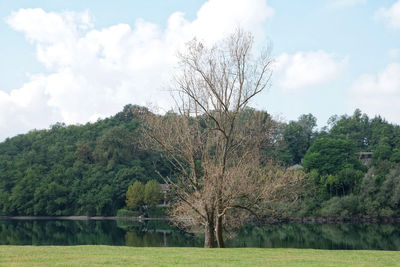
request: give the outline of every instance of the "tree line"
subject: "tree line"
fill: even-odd
[[[140,143],[138,111],[144,112],[145,108],[127,104],[124,110],[112,117],[92,123],[68,126],[60,124],[53,125],[49,130],[34,130],[28,133],[9,138],[0,144],[0,215],[115,215],[117,210],[126,206],[126,194],[128,187],[136,181],[143,183],[156,179],[159,183],[163,183],[157,172],[170,173],[170,167],[161,159],[160,154],[148,151],[141,147]],[[288,167],[297,164],[303,165],[312,186],[312,194],[290,211],[292,215],[355,216],[399,216],[400,186],[400,126],[389,123],[379,116],[371,118],[357,110],[351,115],[333,116],[326,127],[316,131],[316,118],[310,114],[300,116],[298,120],[285,123],[271,120],[270,124],[272,135],[271,140],[267,146],[263,147],[264,163],[272,159],[277,165]],[[358,159],[358,152],[372,152],[371,162],[365,167]]]
[[[112,117],[83,125],[75,125],[67,126],[58,122],[47,130],[33,130],[28,133],[9,138],[0,144],[0,214],[5,215],[115,215],[118,209],[122,208],[125,204],[127,188],[134,182],[139,181],[145,183],[150,180],[155,179],[161,182],[155,171],[156,167],[161,172],[168,171],[164,165],[157,166],[153,164],[159,162],[159,154],[150,153],[140,148],[139,142],[137,114],[144,112],[146,108],[130,105],[126,105],[124,110]]]

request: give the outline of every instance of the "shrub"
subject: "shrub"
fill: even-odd
[[[354,195],[347,195],[349,196],[339,197],[333,197],[329,200],[323,203],[320,211],[320,215],[325,216],[333,216],[350,217],[358,214],[359,212],[359,203],[358,198]]]
[[[144,194],[144,202],[149,206],[154,206],[158,204],[161,200],[162,198],[161,187],[159,183],[155,180],[151,180],[145,185]]]
[[[126,205],[128,209],[133,209],[142,206],[144,203],[144,195],[145,187],[141,182],[137,181],[135,181],[128,189],[126,193]]]
[[[142,214],[138,211],[134,211],[125,209],[119,209],[117,212],[117,217],[137,217],[141,215]]]

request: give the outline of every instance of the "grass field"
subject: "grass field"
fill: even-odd
[[[269,249],[247,248],[217,249],[189,248],[147,248],[125,247],[98,246],[0,246],[0,266],[106,266],[110,265],[115,266],[400,266],[400,252],[386,251],[344,251],[301,249]]]

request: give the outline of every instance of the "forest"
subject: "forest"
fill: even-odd
[[[126,193],[129,186],[138,181],[144,184],[155,179],[163,184],[160,174],[167,175],[172,169],[158,152],[147,148],[141,127],[143,123],[141,114],[150,112],[147,108],[134,105],[126,105],[122,111],[111,117],[82,125],[67,125],[58,123],[45,130],[33,130],[28,133],[8,138],[0,144],[0,215],[34,215],[39,216],[84,215],[116,215],[117,211],[125,207]],[[371,118],[356,109],[352,115],[332,116],[325,127],[317,130],[316,118],[311,114],[303,114],[295,121],[283,122],[274,120],[267,112],[261,111],[268,120],[269,142],[260,147],[263,156],[262,161],[264,168],[295,168],[299,172],[304,172],[307,183],[307,192],[297,201],[288,206],[277,203],[275,209],[281,209],[282,216],[295,217],[331,216],[346,217],[400,217],[400,127],[390,123],[378,116]]]

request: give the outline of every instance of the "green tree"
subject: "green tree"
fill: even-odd
[[[139,165],[139,161],[136,161],[138,165],[135,165],[130,168],[124,168],[119,170],[114,177],[112,184],[113,184],[114,200],[119,207],[121,207],[124,205],[126,197],[126,192],[129,186],[136,181],[145,182],[146,180],[145,169]]]
[[[141,182],[137,181],[135,181],[128,189],[126,193],[126,204],[127,208],[132,209],[139,207],[144,204],[144,199],[145,187]]]
[[[134,144],[132,136],[128,130],[123,127],[119,126],[107,130],[103,135],[98,138],[96,142],[96,146],[94,152],[94,156],[97,162],[110,169],[114,168],[118,164],[125,164],[129,162],[134,154]]]
[[[92,163],[93,161],[92,149],[91,148],[89,144],[79,141],[76,145],[76,150],[75,155],[77,159],[85,163]]]
[[[391,158],[392,152],[392,148],[388,137],[382,137],[378,144],[375,147],[373,151],[373,159],[376,160],[388,160]]]
[[[150,181],[146,183],[144,193],[144,202],[149,206],[154,206],[158,204],[161,200],[162,198],[161,187],[159,183],[155,180],[150,180]]]
[[[336,116],[332,116],[329,120],[329,124],[331,124],[330,136],[337,139],[343,139],[351,141],[354,145],[357,150],[365,151],[369,149],[368,147],[371,141],[371,131],[369,126],[370,124],[369,118],[366,114],[362,114],[360,110],[356,109],[352,116],[344,115],[340,117]]]
[[[340,171],[346,167],[350,166],[354,168],[354,169],[363,170],[365,169],[361,163],[361,162],[357,160],[356,151],[355,147],[350,141],[341,139],[321,138],[317,139],[309,149],[306,154],[303,161],[303,166],[309,171],[314,169],[318,171],[319,174],[336,174]]]
[[[284,146],[280,153],[283,155],[287,155],[283,160],[288,164],[295,164],[300,163],[306,152],[312,143],[314,139],[315,133],[313,130],[316,126],[316,118],[311,114],[304,114],[299,117],[298,121],[291,121],[285,128],[283,132]]]
[[[315,171],[319,174],[313,179],[319,187],[324,189],[319,192],[326,192],[330,195],[344,195],[350,192],[352,192],[356,185],[358,185],[366,169],[356,157],[356,148],[349,140],[326,138],[320,138],[315,141],[306,154],[303,161],[303,165],[307,171]]]

